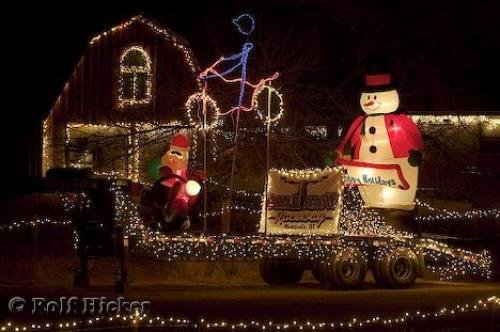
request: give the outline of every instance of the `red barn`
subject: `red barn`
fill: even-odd
[[[184,105],[189,95],[201,89],[197,76],[199,70],[196,59],[186,40],[171,31],[141,16],[136,16],[91,39],[87,48],[43,123],[43,171],[53,167],[84,167],[105,172],[114,172],[134,180],[143,178],[153,157],[160,155],[165,145],[156,143],[168,139],[172,132],[188,126]]]

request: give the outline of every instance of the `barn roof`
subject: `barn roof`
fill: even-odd
[[[195,74],[199,72],[198,64],[194,55],[189,46],[189,43],[185,39],[166,27],[161,26],[149,19],[146,19],[143,15],[138,15],[132,17],[126,21],[107,30],[92,38],[89,43],[91,45],[97,43],[104,37],[120,31],[127,28],[136,22],[143,23],[156,33],[164,36],[166,40],[170,41],[173,45],[183,51],[184,54],[190,68]]]
[[[148,19],[141,15],[136,15],[125,21],[106,30],[90,39],[88,48],[93,48],[105,41],[109,37],[113,38],[115,34],[117,35],[131,28],[136,24],[139,24],[166,41],[176,49],[182,53],[186,64],[186,66],[196,79],[199,88],[201,88],[201,83],[197,77],[200,70],[197,60],[186,39],[180,36],[171,30],[158,24],[152,20]],[[49,118],[62,102],[68,91],[69,85],[73,83],[76,73],[82,70],[88,50],[87,49],[81,57],[54,103],[52,106],[47,118]]]

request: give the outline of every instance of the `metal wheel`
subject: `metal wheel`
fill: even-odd
[[[379,286],[386,288],[405,288],[410,286],[415,282],[418,272],[418,258],[412,250],[405,248],[396,248],[387,253],[384,254],[379,257],[372,268],[372,272],[375,280]]]
[[[367,271],[367,263],[363,254],[357,248],[349,248],[332,255],[331,258],[326,261],[324,267],[324,277],[323,284],[327,289],[338,288],[344,289],[355,288],[359,288],[364,282]]]

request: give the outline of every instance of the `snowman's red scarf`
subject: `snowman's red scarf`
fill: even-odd
[[[379,164],[364,162],[349,160],[340,158],[336,158],[336,162],[342,165],[347,166],[363,168],[369,168],[387,170],[396,170],[398,177],[402,184],[401,190],[408,190],[410,187],[409,183],[406,180],[400,167],[400,165],[396,164]],[[359,185],[367,185],[365,184],[356,184]]]

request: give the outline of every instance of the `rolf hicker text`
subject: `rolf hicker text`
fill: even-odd
[[[115,299],[109,299],[105,297],[83,297],[81,298],[73,296],[67,297],[64,296],[57,299],[48,299],[41,297],[33,297],[30,301],[20,297],[11,298],[9,302],[9,308],[12,313],[31,310],[31,314],[81,314],[85,315],[116,314],[143,314],[147,312],[151,303],[150,301],[140,301],[136,300],[132,301],[127,300],[123,297],[119,297]]]

